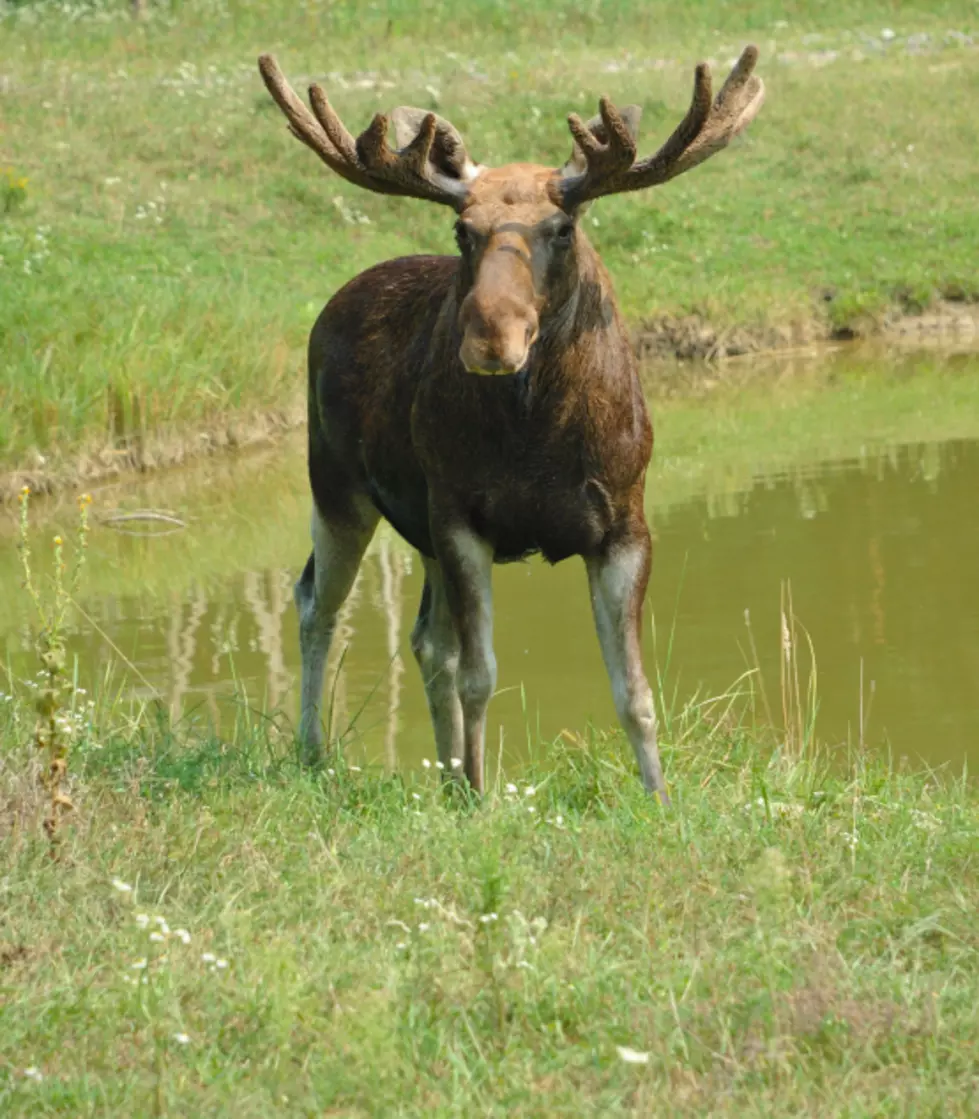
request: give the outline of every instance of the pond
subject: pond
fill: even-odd
[[[779,723],[780,598],[790,589],[803,647],[800,662],[803,690],[809,675],[808,632],[817,665],[817,738],[832,747],[867,745],[929,764],[979,765],[979,358],[967,355],[842,352],[826,356],[739,363],[727,370],[663,370],[648,379],[658,444],[647,486],[647,506],[655,536],[655,559],[644,631],[647,672],[673,712],[693,698],[754,691],[755,718],[768,707]],[[69,642],[83,685],[98,686],[109,672],[113,686],[165,703],[176,718],[207,718],[225,726],[240,705],[295,714],[298,673],[297,627],[290,591],[308,553],[308,503],[301,436],[258,454],[209,463],[148,481],[116,483],[94,490],[93,531],[81,607]],[[615,716],[593,629],[583,567],[573,559],[551,569],[538,560],[497,568],[495,590],[499,689],[490,706],[488,749],[511,766],[560,732],[612,727]],[[435,756],[424,695],[407,643],[423,582],[417,558],[392,532],[379,531],[345,610],[334,658],[333,725],[357,759],[409,766]],[[34,673],[28,613],[18,586],[10,515],[2,540],[0,630],[8,671],[20,677]],[[36,550],[43,556],[54,531],[72,532],[68,501],[38,512]],[[139,521],[105,522],[110,514],[148,507],[173,512],[186,527]]]

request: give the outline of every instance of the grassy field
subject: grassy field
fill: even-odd
[[[978,1029],[979,798],[974,787],[947,774],[901,772],[857,758],[793,760],[722,702],[668,719],[665,756],[675,807],[665,813],[643,796],[622,741],[568,736],[542,750],[540,763],[511,784],[502,775],[483,806],[450,805],[438,792],[434,767],[396,777],[356,770],[336,758],[319,778],[297,772],[288,738],[245,710],[229,739],[76,696],[71,815],[55,862],[37,823],[37,766],[26,745],[33,719],[21,696],[0,702],[0,1112],[6,1116],[531,1115],[968,1116],[979,1104],[975,1041]]]
[[[305,337],[319,307],[344,280],[380,258],[417,251],[451,251],[451,224],[440,208],[361,193],[331,175],[291,137],[257,76],[255,56],[271,48],[298,85],[311,76],[323,81],[351,128],[401,101],[439,109],[458,123],[478,159],[563,161],[570,147],[564,117],[572,109],[591,115],[600,93],[643,104],[645,145],[658,144],[686,108],[694,61],[707,56],[721,73],[746,40],[758,42],[769,95],[764,112],[737,149],[660,191],[607,200],[588,214],[588,229],[612,270],[624,308],[635,325],[662,314],[696,312],[715,324],[771,325],[822,319],[840,328],[873,319],[889,308],[917,309],[940,295],[971,300],[979,290],[974,250],[979,234],[973,187],[979,168],[977,13],[974,3],[727,4],[472,0],[468,3],[230,2],[151,4],[152,18],[136,25],[121,2],[75,6],[0,3],[0,471],[19,470],[36,480],[182,457],[204,443],[236,442],[296,415]]]

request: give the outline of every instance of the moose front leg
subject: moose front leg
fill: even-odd
[[[463,715],[458,693],[459,639],[449,607],[441,569],[437,561],[425,558],[423,562],[425,569],[425,583],[418,615],[411,637],[411,645],[421,671],[435,736],[438,758],[443,768],[443,775],[448,779],[461,779],[465,757]]]
[[[617,714],[635,752],[644,785],[649,792],[657,793],[662,804],[669,804],[657,746],[657,727],[653,695],[642,667],[640,634],[642,610],[651,565],[651,546],[648,528],[640,516],[634,529],[626,539],[618,541],[601,556],[586,558],[593,613],[605,665],[610,678]]]
[[[484,750],[486,709],[496,685],[497,671],[492,642],[492,577],[493,551],[490,545],[461,524],[449,529],[436,534],[435,544],[449,608],[459,642],[459,657],[456,681],[458,696],[461,705],[464,770],[471,787],[480,795],[484,790]]]

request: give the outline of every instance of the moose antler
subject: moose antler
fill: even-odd
[[[571,162],[553,188],[562,208],[571,209],[598,197],[656,186],[689,170],[722,149],[753,120],[764,100],[764,84],[753,72],[758,56],[757,48],[751,44],[745,49],[716,98],[712,101],[711,73],[707,63],[702,63],[696,68],[693,97],[687,114],[669,138],[655,154],[644,160],[636,161],[635,124],[625,119],[606,97],[600,101],[601,131],[591,121],[587,127],[575,113],[568,117],[570,131],[584,159],[584,170],[577,159]]]
[[[468,193],[467,181],[479,172],[467,156],[460,135],[451,125],[434,114],[402,108],[394,110],[399,142],[413,136],[399,151],[392,150],[387,141],[389,117],[377,113],[367,129],[355,140],[332,108],[324,91],[316,83],[308,87],[312,113],[291,87],[272,55],[265,54],[259,57],[259,68],[267,88],[289,122],[290,131],[311,149],[336,173],[358,186],[379,193],[411,197],[445,204],[457,209]]]

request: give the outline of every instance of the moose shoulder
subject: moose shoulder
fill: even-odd
[[[396,149],[387,142],[391,121],[379,114],[357,140],[348,133],[318,86],[310,86],[311,113],[267,54],[259,62],[262,77],[296,135],[339,175],[366,189],[442,203],[455,210],[458,257],[411,256],[382,263],[356,277],[328,302],[312,331],[309,348],[309,472],[313,498],[313,552],[296,587],[303,664],[300,733],[310,762],[320,754],[323,674],[337,616],[380,516],[384,517],[422,554],[426,580],[411,643],[423,676],[443,772],[463,774],[478,792],[483,788],[485,715],[497,676],[492,644],[491,565],[539,551],[552,563],[576,554],[585,560],[596,627],[620,720],[635,751],[645,787],[667,800],[656,743],[656,718],[640,654],[641,611],[650,570],[650,538],[643,511],[643,485],[653,440],[631,349],[608,275],[577,221],[587,203],[606,195],[660,184],[716,153],[752,120],[763,100],[763,84],[753,73],[757,51],[749,46],[715,99],[707,66],[698,66],[691,109],[655,155],[637,160],[638,108],[619,110],[603,98],[599,116],[585,125],[574,114],[568,119],[574,142],[571,160],[560,170],[522,163],[487,169],[472,162],[456,129],[436,115],[402,107],[392,113]]]

